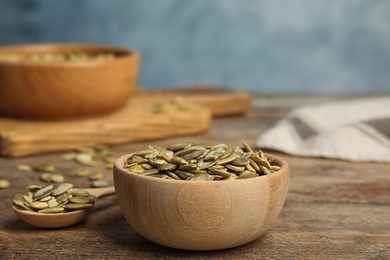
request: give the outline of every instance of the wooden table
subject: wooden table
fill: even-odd
[[[33,227],[19,220],[11,210],[13,194],[24,192],[27,185],[40,182],[38,172],[20,172],[16,168],[20,163],[33,165],[49,162],[57,167],[57,172],[66,176],[66,181],[71,182],[80,187],[87,187],[90,183],[87,178],[75,177],[75,172],[82,167],[75,163],[62,161],[60,153],[54,153],[20,158],[0,158],[0,178],[10,179],[12,187],[0,190],[0,205],[2,209],[0,217],[0,259],[65,259],[117,259],[140,258],[169,258],[266,259],[390,259],[390,165],[377,163],[355,163],[336,160],[304,158],[282,154],[278,154],[289,162],[291,169],[289,192],[283,209],[279,217],[270,230],[257,240],[243,246],[225,250],[204,252],[177,250],[155,244],[138,235],[126,222],[117,203],[115,195],[99,200],[92,213],[86,220],[72,227],[56,230],[46,230]],[[214,119],[211,128],[207,133],[197,136],[174,138],[152,142],[152,144],[163,146],[184,140],[221,142],[239,145],[242,139],[253,145],[258,135],[267,129],[296,106],[338,99],[349,99],[356,96],[304,95],[257,94],[253,99],[253,108],[247,116],[226,117]],[[145,148],[150,142],[138,142],[111,147],[115,156]],[[106,180],[112,182],[112,173],[101,165],[96,165],[91,171],[102,171]]]

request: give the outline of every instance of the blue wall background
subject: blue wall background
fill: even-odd
[[[198,83],[209,83],[247,91],[282,92],[390,92],[390,0],[191,0],[65,0],[0,0],[0,44],[51,42],[73,42],[110,44],[137,49],[142,53],[142,65],[139,83],[143,86],[156,89]]]

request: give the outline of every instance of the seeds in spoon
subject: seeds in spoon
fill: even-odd
[[[53,184],[43,187],[39,185],[31,185],[27,187],[27,194],[16,194],[13,199],[14,205],[15,205],[26,210],[33,211],[39,213],[54,213],[52,214],[93,207],[96,197],[91,195],[87,191],[80,189],[74,190],[71,194],[70,190],[73,186],[73,184],[67,183],[62,183],[60,184]]]

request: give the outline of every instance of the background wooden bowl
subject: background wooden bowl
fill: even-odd
[[[17,45],[0,48],[0,55],[11,54],[21,55],[36,54],[64,54],[74,50],[93,55],[101,53],[113,53],[116,58],[112,60],[102,61],[70,62],[41,62],[37,63],[0,61],[0,115],[36,119],[60,119],[99,115],[115,111],[124,105],[135,88],[138,76],[140,55],[135,51],[109,46],[71,44],[39,44],[37,45]]]
[[[182,249],[197,250],[214,250],[235,247],[248,243],[260,237],[272,225],[282,209],[287,194],[289,178],[289,167],[286,161],[275,156],[267,155],[267,157],[274,159],[273,164],[281,166],[280,170],[271,174],[248,179],[229,181],[191,181],[169,180],[150,177],[128,171],[123,167],[130,154],[117,158],[114,169],[114,183],[120,207],[127,221],[134,230],[144,237],[154,242],[165,246]]]

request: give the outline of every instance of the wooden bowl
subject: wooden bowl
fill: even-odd
[[[107,46],[72,44],[38,44],[36,45],[17,45],[0,48],[0,55],[20,55],[36,54],[40,55],[47,54],[64,54],[75,50],[91,55],[103,53],[111,53],[115,55],[114,60],[75,62],[34,62],[22,61],[16,62],[0,61],[0,115],[33,119],[61,119],[100,115],[120,109],[127,101],[135,89],[138,76],[140,55],[136,51],[114,47]]]
[[[258,238],[271,227],[281,210],[287,194],[289,178],[289,166],[285,160],[268,154],[267,157],[274,159],[273,164],[281,166],[280,170],[269,175],[261,176],[248,179],[225,181],[199,181],[169,180],[145,176],[125,170],[123,166],[131,154],[127,154],[117,159],[114,168],[114,183],[120,207],[128,223],[134,230],[147,239],[159,244],[174,248],[193,250],[213,250],[224,249],[239,246],[250,242]]]

